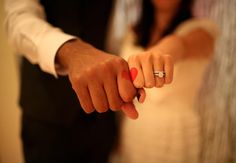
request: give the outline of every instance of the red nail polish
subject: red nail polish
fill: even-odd
[[[130,70],[130,73],[132,81],[134,81],[136,79],[138,72],[138,70],[134,67],[133,66]]]

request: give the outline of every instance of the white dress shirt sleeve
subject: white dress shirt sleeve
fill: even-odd
[[[24,55],[31,63],[35,64],[39,64],[40,68],[44,71],[57,76],[55,68],[55,58],[57,51],[60,47],[63,44],[67,41],[77,37],[70,35],[66,34],[60,29],[52,26],[45,21],[45,15],[44,10],[38,0],[5,0],[5,7],[6,15],[5,26],[9,39],[10,43],[11,43],[18,53]]]

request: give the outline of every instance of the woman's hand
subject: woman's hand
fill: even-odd
[[[172,82],[173,78],[173,60],[171,55],[165,54],[161,54],[163,53],[155,51],[148,51],[134,55],[130,56],[128,60],[129,67],[133,83],[136,88],[151,88],[156,87],[160,88],[161,87],[165,84],[169,84]],[[159,73],[159,75],[154,75],[155,72]],[[162,72],[164,72],[164,76],[163,77]]]

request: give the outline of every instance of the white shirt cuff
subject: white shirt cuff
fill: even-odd
[[[72,39],[74,39],[77,37],[67,34],[63,33],[60,29],[56,28],[52,28],[54,29],[51,29],[46,32],[45,33],[45,37],[41,40],[39,45],[38,48],[38,53],[40,57],[39,60],[39,64],[42,70],[49,73],[55,75],[53,76],[57,77],[57,74],[55,64],[55,60],[56,54],[59,48],[66,42]]]

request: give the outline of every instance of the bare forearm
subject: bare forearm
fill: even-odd
[[[167,54],[171,55],[174,61],[176,61],[184,57],[186,49],[183,41],[182,38],[179,37],[174,35],[169,35],[163,39],[157,44],[151,48],[149,49],[155,53]]]
[[[188,35],[187,35],[182,38],[183,40],[186,51],[184,56],[187,57],[205,57],[207,58],[212,56],[214,48],[214,42],[215,42],[214,38],[209,35],[205,30],[201,29],[197,29],[193,31]]]
[[[197,29],[184,36],[171,35],[167,36],[159,43],[151,48],[150,50],[157,51],[161,51],[159,52],[169,54],[173,57],[174,61],[176,61],[180,60],[184,58],[195,57],[209,57],[212,55],[214,46],[214,40],[208,33],[201,29]]]

